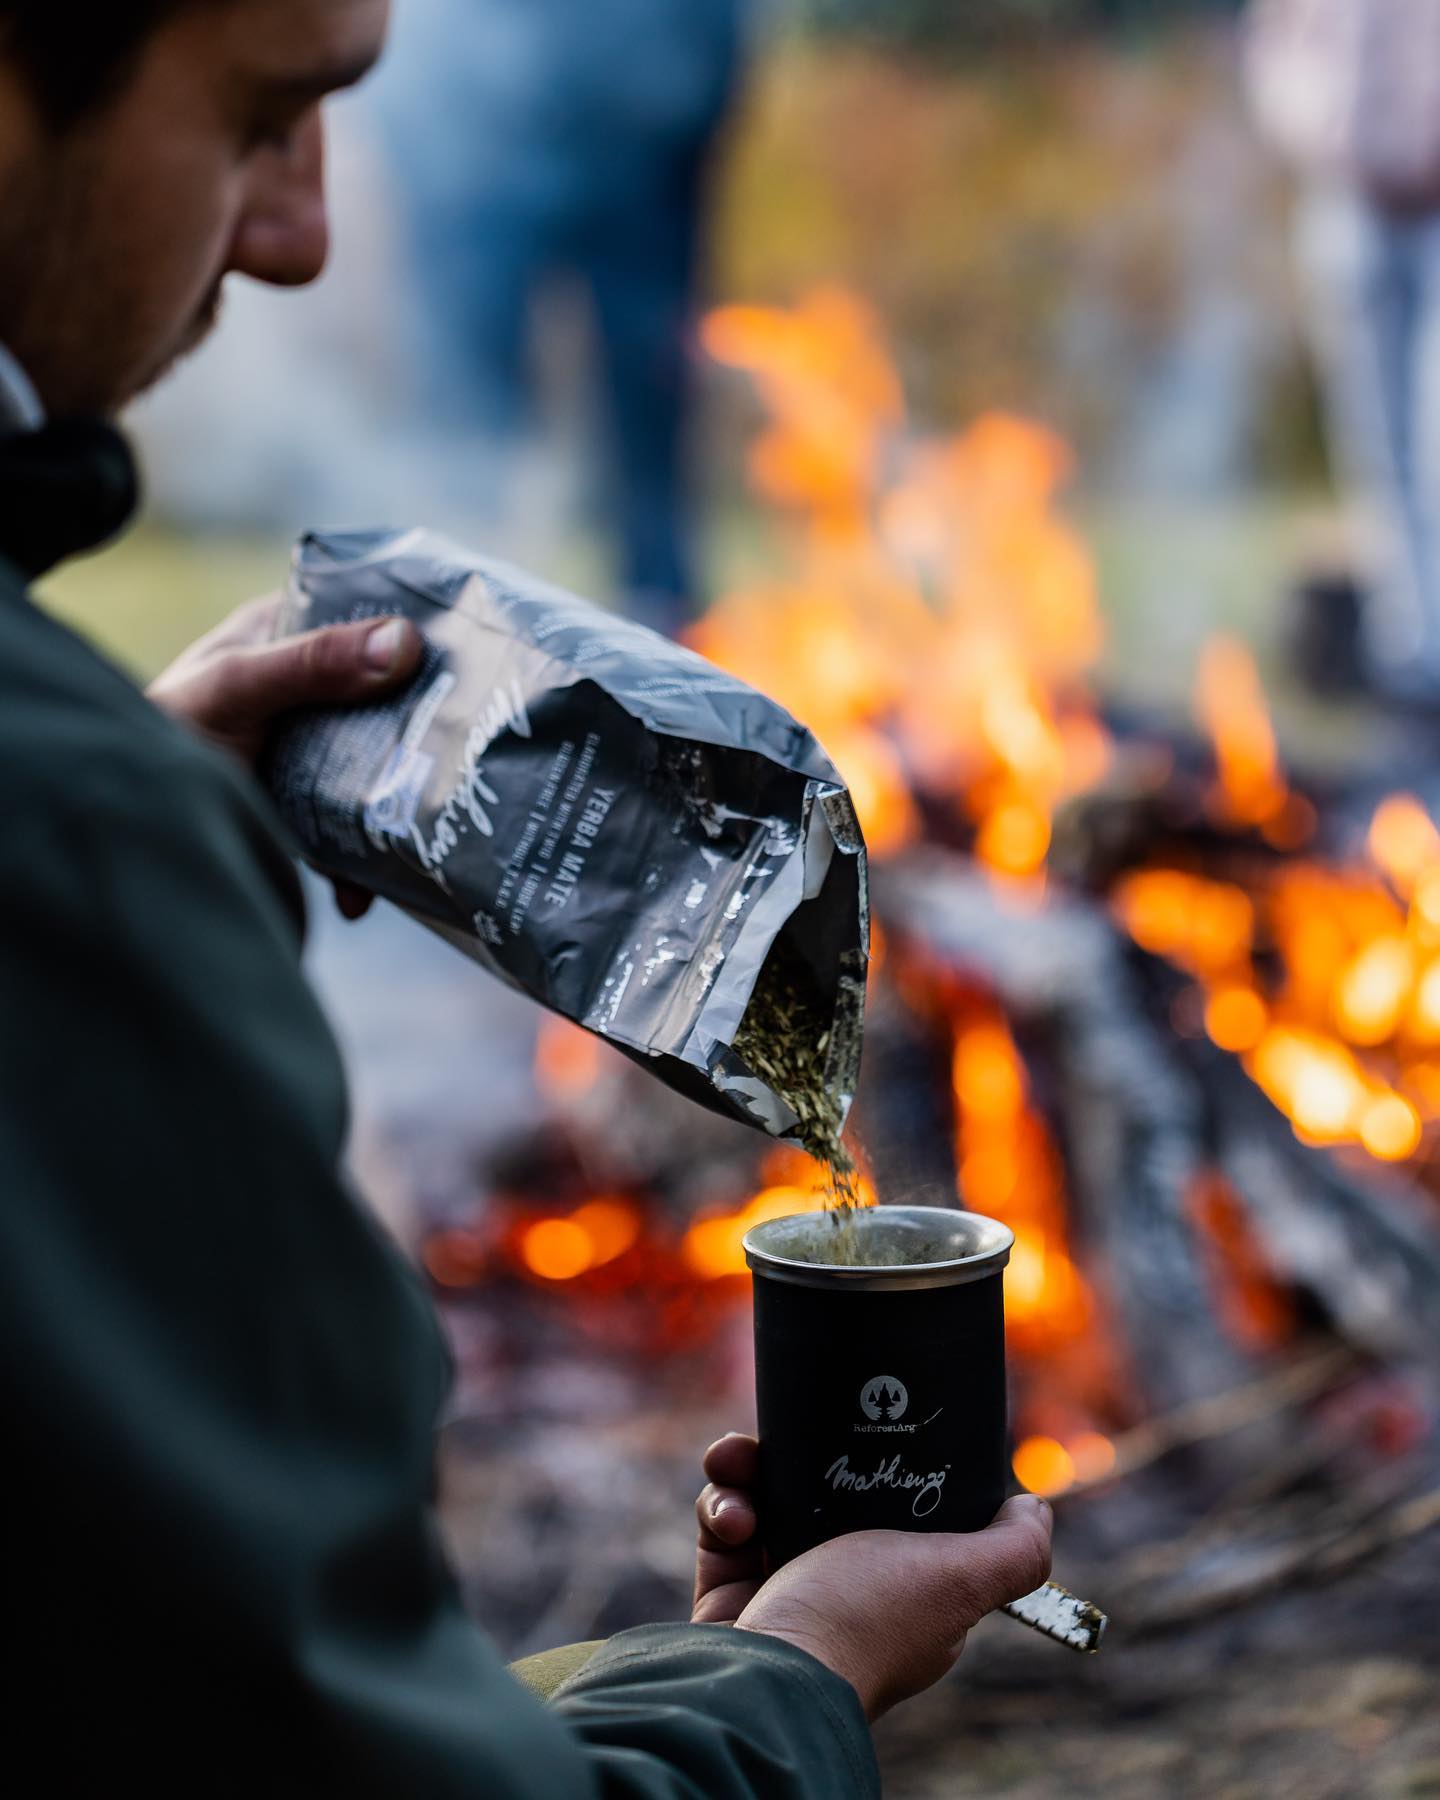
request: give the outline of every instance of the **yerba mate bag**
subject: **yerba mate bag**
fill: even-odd
[[[776,704],[684,648],[518,571],[421,531],[309,535],[299,544],[278,628],[282,634],[383,614],[405,614],[427,640],[421,672],[400,696],[369,708],[303,713],[282,731],[267,762],[267,784],[317,869],[391,900],[523,992],[623,1049],[682,1092],[781,1136],[797,1129],[796,1113],[732,1046],[767,957],[821,1028],[825,1089],[845,1112],[858,1074],[868,943],[866,856],[851,804],[837,772],[810,734]]]

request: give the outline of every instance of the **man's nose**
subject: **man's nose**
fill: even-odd
[[[286,148],[264,151],[256,163],[249,195],[228,256],[228,269],[274,286],[302,286],[317,279],[328,257],[329,231],[326,205],[323,124],[317,109]]]

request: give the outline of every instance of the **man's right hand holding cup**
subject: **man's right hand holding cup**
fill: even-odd
[[[703,1462],[709,1484],[698,1498],[699,1542],[694,1620],[728,1624],[784,1639],[812,1655],[854,1686],[872,1723],[898,1702],[928,1689],[954,1666],[971,1627],[989,1613],[1036,1590],[1049,1576],[1052,1516],[1049,1504],[1028,1494],[1009,1499],[986,1530],[968,1534],[863,1531],[841,1536],[807,1551],[765,1579],[753,1499],[757,1447],[754,1439],[732,1434],[712,1445]]]

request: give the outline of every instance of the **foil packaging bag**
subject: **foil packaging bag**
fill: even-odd
[[[388,613],[410,617],[426,638],[422,669],[403,693],[373,707],[298,714],[278,736],[264,773],[273,795],[314,867],[392,901],[516,988],[629,1053],[676,1089],[780,1137],[795,1131],[797,1115],[732,1046],[766,960],[774,957],[825,1029],[824,1086],[845,1111],[858,1074],[868,950],[866,851],[844,783],[812,735],[779,706],[683,647],[521,572],[421,531],[308,535],[299,544],[277,630],[283,634]]]

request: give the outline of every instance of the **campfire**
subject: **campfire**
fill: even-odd
[[[1016,1479],[1036,1492],[1069,1496],[1100,1544],[1166,1507],[1168,1553],[1137,1552],[1097,1597],[1138,1628],[1171,1624],[1376,1551],[1434,1522],[1440,1446],[1434,1355],[1440,1327],[1440,833],[1419,801],[1399,793],[1367,807],[1286,773],[1254,663],[1238,642],[1212,642],[1196,675],[1194,734],[1110,720],[1095,690],[1103,628],[1090,556],[1056,505],[1071,459],[1052,431],[997,413],[940,442],[914,434],[878,322],[854,296],[822,290],[791,309],[725,306],[705,321],[705,350],[752,381],[768,420],[750,452],[750,481],[783,527],[783,573],[722,598],[692,634],[696,649],[778,699],[813,729],[847,779],[871,850],[877,923],[869,1047],[853,1134],[865,1200],[961,1204],[1005,1221],[1017,1236],[1006,1284]],[[575,1027],[546,1022],[534,1070],[554,1123],[485,1173],[486,1201],[429,1235],[423,1261],[458,1321],[478,1291],[489,1315],[525,1321],[530,1358],[629,1367],[637,1382],[742,1391],[749,1290],[740,1238],[754,1223],[820,1204],[825,1175],[804,1153],[696,1114]]]

